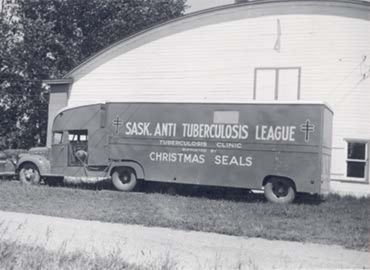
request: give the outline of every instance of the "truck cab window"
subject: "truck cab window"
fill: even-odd
[[[76,130],[74,131],[70,131],[68,132],[68,136],[69,142],[87,142],[87,130]]]
[[[69,130],[68,133],[69,148],[68,152],[68,162],[69,166],[82,166],[86,164],[88,159],[88,131],[86,130]]]
[[[54,132],[53,135],[53,144],[61,144],[63,141],[63,132]]]

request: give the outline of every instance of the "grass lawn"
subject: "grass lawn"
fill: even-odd
[[[351,249],[364,250],[369,250],[370,214],[370,198],[357,199],[352,197],[342,197],[331,195],[322,202],[298,200],[296,203],[288,205],[278,205],[266,202],[263,198],[257,195],[251,196],[241,195],[237,192],[233,193],[215,193],[207,196],[204,191],[197,196],[184,193],[180,195],[173,195],[149,192],[141,192],[125,193],[108,190],[94,190],[60,187],[38,186],[23,186],[16,182],[6,182],[0,182],[0,210],[88,220],[96,220],[106,222],[168,227],[179,229],[221,233],[231,235],[327,244],[338,244]]]
[[[103,257],[98,254],[86,254],[82,252],[66,252],[62,249],[55,252],[50,252],[41,247],[32,247],[18,244],[15,242],[8,242],[0,241],[0,269],[24,270],[25,269],[54,270],[65,270],[84,269],[99,270],[103,269],[108,270],[173,270],[177,269],[173,263],[169,260],[145,266],[129,264],[124,261],[118,254],[113,253],[106,257]]]

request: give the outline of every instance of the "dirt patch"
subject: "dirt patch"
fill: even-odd
[[[0,234],[2,239],[15,240],[19,243],[30,245],[40,245],[51,251],[56,251],[63,249],[68,252],[79,250],[91,255],[98,254],[105,256],[119,253],[127,262],[142,265],[151,265],[169,260],[176,265],[176,269],[237,269],[241,268],[263,269],[282,268],[286,269],[319,268],[370,268],[370,253],[345,249],[339,246],[332,246],[281,241],[273,241],[255,238],[247,238],[200,232],[175,230],[164,228],[117,224],[59,218],[44,216],[0,211]]]

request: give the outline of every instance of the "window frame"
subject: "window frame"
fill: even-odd
[[[369,140],[359,139],[347,138],[345,139],[344,139],[346,143],[345,165],[345,176],[346,180],[356,181],[360,182],[364,182],[368,183],[369,181]],[[364,159],[357,159],[349,158],[348,155],[349,147],[350,143],[360,143],[365,144],[365,155]],[[356,177],[348,176],[348,163],[351,162],[365,163],[364,170],[364,177]]]
[[[53,131],[52,134],[52,145],[60,145],[64,144],[65,136],[65,132],[63,131]],[[55,139],[55,136],[56,134],[61,134],[61,136],[60,141],[59,139],[57,143]]]
[[[274,100],[279,100],[279,71],[284,70],[298,70],[298,74],[297,93],[297,100],[301,100],[301,78],[302,68],[298,66],[292,66],[290,67],[256,67],[254,70],[254,77],[253,96],[253,100],[256,100],[257,94],[257,72],[260,70],[274,70],[275,72],[275,87]]]

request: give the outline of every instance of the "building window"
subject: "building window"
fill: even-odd
[[[346,176],[349,178],[363,179],[367,179],[368,157],[368,143],[366,142],[353,140],[348,140],[347,143],[347,171]]]
[[[301,67],[269,67],[267,68],[256,68],[254,75],[254,100],[280,100],[284,101],[300,100]]]

